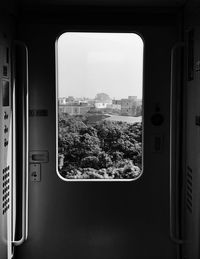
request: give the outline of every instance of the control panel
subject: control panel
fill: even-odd
[[[16,217],[14,218],[13,208],[15,200],[13,198],[13,180],[12,157],[12,136],[13,132],[12,127],[12,107],[11,74],[11,38],[12,36],[7,28],[3,28],[6,30],[0,31],[0,258],[12,258],[12,242],[14,233]]]
[[[10,208],[11,181],[11,162],[12,148],[11,150],[12,142],[11,144],[12,137],[12,133],[11,129],[12,127],[11,98],[11,82],[10,59],[10,49],[6,40],[0,40],[0,159],[1,179],[0,184],[1,182],[0,192],[1,190],[1,211],[4,217]]]

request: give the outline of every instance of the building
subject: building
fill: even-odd
[[[114,100],[116,99],[112,100],[112,104],[117,105],[121,105],[121,100]]]
[[[117,110],[121,110],[121,100],[112,100],[112,104],[111,108]]]
[[[114,110],[119,110],[120,112],[121,108],[121,104],[111,103],[113,104],[109,104],[108,103],[107,108]]]
[[[134,116],[136,115],[137,103],[137,96],[130,96],[126,99],[121,99],[121,114],[124,115]]]
[[[94,106],[95,106],[96,109],[103,109],[107,108],[108,103],[100,102],[95,102]]]
[[[73,96],[69,96],[67,97],[62,97],[58,98],[59,105],[66,105],[66,104],[74,102],[75,100]]]
[[[67,98],[65,97],[61,97],[63,98],[58,98],[59,105],[65,105],[67,102]]]
[[[59,105],[59,112],[62,113],[66,113],[72,116],[75,115],[83,115],[87,113],[91,108],[91,106],[87,104],[83,103],[85,104],[77,104],[73,103],[71,104],[63,105]]]

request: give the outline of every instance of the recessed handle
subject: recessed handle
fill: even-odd
[[[28,234],[28,148],[29,150],[28,143],[28,49],[26,45],[22,42],[18,41],[14,41],[13,47],[19,46],[23,48],[25,52],[25,63],[25,86],[22,92],[22,98],[24,99],[23,104],[22,118],[23,120],[23,144],[22,142],[23,149],[23,153],[22,180],[22,235],[20,239],[18,240],[13,240],[13,242],[12,242],[14,246],[18,246],[24,243],[24,242],[27,238]],[[13,89],[15,86],[15,82],[13,82],[14,84]]]
[[[173,186],[173,179],[175,173],[176,175],[176,171],[174,169],[174,142],[174,133],[173,135],[174,129],[174,124],[173,126],[174,118],[174,114],[173,110],[174,98],[173,94],[174,90],[174,83],[175,79],[174,68],[175,55],[177,50],[182,48],[186,46],[184,42],[177,42],[173,47],[171,51],[171,71],[170,90],[170,237],[172,241],[179,245],[183,244],[186,241],[176,236],[174,229],[174,209],[173,211],[174,203],[174,198],[176,194],[176,191]]]

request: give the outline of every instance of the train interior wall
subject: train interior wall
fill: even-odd
[[[177,248],[169,238],[170,221],[169,216],[169,148],[170,96],[170,55],[172,46],[178,41],[187,40],[187,31],[194,28],[194,80],[184,80],[183,92],[185,103],[183,110],[183,118],[186,126],[183,135],[185,139],[186,150],[183,161],[183,172],[186,183],[188,170],[192,170],[192,214],[187,208],[187,183],[184,187],[183,210],[185,217],[183,225],[185,239],[189,240],[180,252],[182,258],[195,259],[199,258],[199,155],[199,127],[198,123],[199,111],[199,37],[199,8],[188,5],[183,12],[175,8],[147,9],[143,11],[126,8],[86,8],[71,7],[64,10],[59,8],[23,9],[18,10],[17,15],[13,15],[15,8],[5,7],[5,17],[1,17],[0,30],[0,41],[10,46],[13,39],[21,40],[27,44],[29,51],[29,110],[47,110],[46,116],[29,116],[29,141],[30,151],[47,151],[49,155],[48,163],[41,163],[41,182],[32,182],[29,174],[29,228],[27,241],[20,247],[15,248],[14,259],[39,259],[46,258],[53,259],[59,257],[72,259],[81,258],[101,259],[106,258],[112,259],[123,258],[176,258]],[[131,182],[63,182],[56,173],[56,127],[55,42],[57,37],[64,31],[127,32],[138,32],[144,39],[144,164],[144,172],[139,180]],[[160,127],[152,125],[151,117],[155,114],[157,104],[164,118],[164,122]],[[161,152],[154,152],[154,136],[160,136],[164,140]],[[8,252],[4,248],[5,244],[0,241],[0,257],[6,258]],[[4,137],[2,122],[0,126],[1,134],[0,144],[2,153]],[[3,123],[3,113],[1,108],[0,115]],[[0,215],[1,223],[4,218]]]
[[[185,185],[185,209],[184,236],[185,240],[184,253],[187,258],[199,258],[199,185],[200,178],[199,169],[200,162],[199,157],[199,128],[198,124],[199,110],[199,99],[200,95],[199,88],[199,68],[200,50],[199,46],[200,40],[200,23],[199,16],[200,10],[198,5],[192,6],[189,4],[185,10],[185,17],[184,26],[185,36],[188,52],[192,53],[193,60],[187,60],[187,73],[185,73],[186,80],[184,85],[185,97],[185,133],[185,150],[186,150],[184,163]],[[191,178],[190,182],[188,178]]]
[[[30,150],[47,150],[49,154],[49,162],[41,165],[42,180],[38,183],[30,182],[29,191],[29,237],[24,246],[16,250],[16,258],[54,258],[58,256],[66,258],[123,258],[171,258],[175,257],[176,247],[171,242],[169,236],[169,205],[168,201],[169,193],[169,109],[170,63],[170,49],[178,39],[179,22],[175,13],[152,14],[141,18],[140,14],[134,15],[130,12],[115,10],[112,14],[97,10],[91,10],[83,15],[81,11],[68,11],[67,19],[61,15],[56,20],[56,14],[51,10],[45,17],[39,15],[35,20],[35,14],[27,14],[18,26],[21,39],[28,45],[30,65],[30,109],[48,110],[48,117],[30,117]],[[145,47],[144,78],[145,104],[144,121],[146,129],[144,135],[144,172],[142,177],[137,181],[126,183],[114,182],[79,182],[73,183],[60,181],[56,173],[56,134],[55,119],[56,115],[55,84],[55,39],[61,32],[68,31],[104,31],[118,32],[135,31],[143,36]],[[163,125],[157,128],[151,124],[151,117],[154,113],[158,104],[165,119]],[[155,135],[163,136],[164,142],[162,152],[158,153],[154,152],[153,143]],[[142,23],[138,22],[139,16]]]

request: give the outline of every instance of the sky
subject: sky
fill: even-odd
[[[58,97],[65,97],[72,96],[78,98],[84,97],[89,98],[95,98],[97,93],[106,93],[113,99],[119,99],[126,98],[129,96],[136,96],[140,99],[142,99],[143,59],[143,41],[137,34],[131,33],[63,33],[58,40]]]

